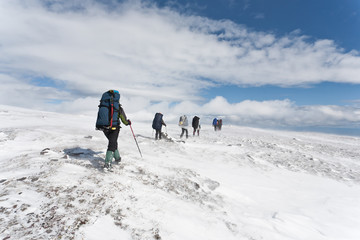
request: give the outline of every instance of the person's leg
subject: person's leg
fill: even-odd
[[[104,131],[103,129],[103,132],[107,139],[109,139],[110,130],[105,129]]]
[[[162,128],[160,128],[159,131],[159,139],[162,139]]]
[[[185,130],[183,127],[182,130],[180,137],[181,139],[183,137]]]
[[[106,152],[105,163],[104,167],[110,169],[111,167],[112,160],[114,157],[114,152],[112,151],[108,151]]]
[[[161,139],[161,131],[158,129],[156,129],[155,139],[157,139],[155,140]]]
[[[119,152],[117,148],[114,153],[114,155],[115,163],[119,163],[121,161],[121,157]]]
[[[108,137],[109,142],[108,145],[108,149],[106,150],[110,151],[115,152],[115,151],[118,147],[118,142],[117,142],[120,129],[118,126],[115,130],[110,130],[107,137]]]
[[[187,139],[188,137],[188,129],[185,129],[186,137]]]
[[[118,145],[117,141],[120,129],[118,126],[115,130],[104,130],[104,133],[108,140],[108,146],[105,159],[105,167],[110,168],[111,166],[112,160],[114,157],[115,152],[117,149]]]

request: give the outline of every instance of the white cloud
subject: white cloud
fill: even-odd
[[[223,97],[217,97],[204,106],[205,114],[210,114],[210,112],[216,112],[220,115],[227,117],[231,116],[231,118],[241,124],[267,125],[278,126],[300,126],[329,125],[335,125],[341,122],[355,123],[355,122],[360,120],[360,115],[353,113],[352,109],[336,106],[306,106],[300,107],[295,105],[295,103],[289,100],[257,101],[251,101],[247,100],[239,103],[233,104],[228,103]],[[262,124],[263,121],[266,124]]]
[[[223,97],[219,96],[202,105],[192,101],[185,101],[175,104],[168,102],[160,102],[156,104],[147,103],[143,104],[143,108],[134,109],[131,104],[132,100],[123,102],[124,108],[129,118],[133,118],[137,121],[144,121],[151,122],[156,112],[162,112],[166,122],[177,123],[179,116],[185,114],[191,119],[196,115],[200,117],[203,124],[211,124],[214,117],[222,118],[226,124],[231,124],[251,126],[272,127],[311,127],[315,126],[340,127],[358,127],[360,120],[360,110],[354,107],[334,106],[325,106],[321,105],[315,106],[298,106],[293,102],[287,99],[283,100],[261,101],[252,101],[246,100],[239,103],[230,103]]]
[[[311,123],[317,122],[312,117],[317,117],[325,122],[328,116],[336,122],[341,120],[352,121],[358,117],[341,108],[331,107],[311,107],[299,108],[289,101],[260,102],[246,101],[231,105],[223,98],[217,98],[203,105],[193,104],[201,99],[198,95],[200,90],[218,84],[253,85],[257,86],[266,84],[289,86],[317,83],[325,80],[337,82],[360,83],[360,57],[358,52],[354,51],[346,53],[330,40],[321,40],[311,41],[297,31],[281,37],[268,33],[251,31],[245,27],[226,20],[218,21],[179,13],[169,9],[160,9],[154,6],[136,1],[120,4],[112,1],[112,9],[94,1],[81,1],[1,0],[0,5],[0,63],[1,103],[31,107],[39,107],[50,108],[49,101],[66,100],[56,106],[56,110],[74,111],[82,105],[86,111],[92,111],[94,101],[107,89],[119,89],[125,101],[136,113],[143,111],[138,105],[147,109],[144,113],[149,116],[148,112],[164,111],[174,115],[170,119],[176,119],[178,114],[190,109],[194,113],[199,112],[204,115],[218,113],[240,122],[261,122],[262,118],[272,123],[278,120],[283,124],[299,124],[303,121]],[[63,84],[64,88],[34,86],[29,80],[32,76],[45,76]],[[9,97],[21,91],[29,101],[19,100]],[[174,102],[181,103],[174,106]]]
[[[264,19],[265,18],[265,14],[263,13],[255,13],[254,16],[255,19]]]
[[[0,103],[9,105],[25,107],[27,108],[42,109],[52,110],[52,106],[55,104],[49,104],[62,100],[68,100],[72,99],[69,93],[64,91],[59,90],[51,87],[43,87],[35,86],[30,84],[26,81],[21,81],[16,78],[11,77],[7,75],[0,73],[0,81],[1,85],[0,92]],[[49,105],[46,107],[44,106]]]

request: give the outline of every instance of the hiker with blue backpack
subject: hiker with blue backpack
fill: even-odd
[[[120,125],[120,120],[127,126],[131,125],[131,121],[127,118],[125,113],[120,103],[120,95],[118,91],[114,90],[109,90],[102,95],[100,102],[96,124],[96,130],[103,130],[104,134],[108,140],[108,145],[105,160],[105,164],[103,168],[110,169],[112,164],[112,160],[115,159],[115,163],[119,163],[121,161],[121,157],[118,148],[118,143],[117,141],[121,126]]]
[[[162,135],[161,130],[163,125],[166,126],[165,122],[163,120],[163,114],[161,113],[156,113],[153,120],[152,127],[156,132],[155,135],[155,140],[161,139],[162,137]]]
[[[213,121],[212,125],[213,125],[215,131],[217,131],[218,126],[218,122],[217,118],[214,118]]]

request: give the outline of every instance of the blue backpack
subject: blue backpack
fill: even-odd
[[[154,119],[153,118],[152,128],[156,130],[161,130],[162,126],[162,119],[163,115],[160,113],[156,113]]]
[[[110,90],[102,94],[99,107],[97,119],[96,122],[96,129],[99,130],[109,129],[116,126],[119,126],[120,123],[118,118],[120,110],[120,105],[119,101],[120,99],[120,95],[118,91],[114,90]]]
[[[213,121],[213,126],[217,126],[217,118],[214,118]]]

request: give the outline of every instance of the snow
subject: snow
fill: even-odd
[[[101,239],[108,240],[112,240],[123,239],[121,240],[131,239],[131,235],[114,224],[112,217],[111,217],[107,215],[102,217],[101,217],[95,221],[95,222],[80,229],[80,233],[77,233],[77,237],[75,237],[81,239],[96,240]],[[106,233],[112,233],[108,235]]]
[[[119,137],[119,150],[123,161],[114,167],[113,172],[104,172],[102,168],[106,149],[107,141],[103,133],[94,129],[95,117],[60,114],[23,109],[0,105],[0,239],[161,239],[180,240],[197,239],[252,239],[303,240],[307,239],[346,240],[360,239],[360,146],[360,138],[330,134],[276,131],[224,125],[222,131],[215,132],[210,124],[202,123],[201,135],[179,141],[154,140],[151,123],[133,121],[133,128],[143,155],[141,159],[130,128],[123,125]],[[163,130],[174,139],[178,140],[181,130],[177,125],[170,124]]]

